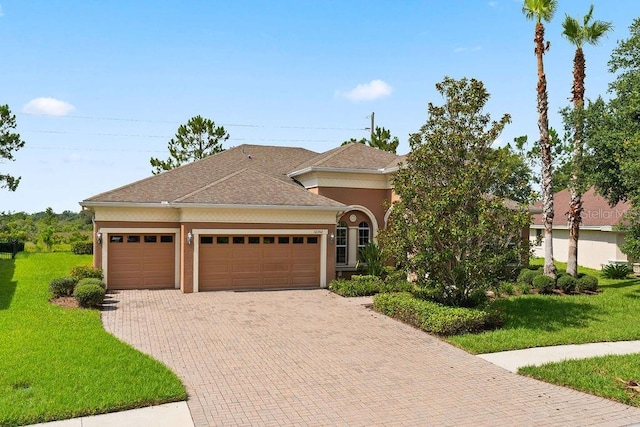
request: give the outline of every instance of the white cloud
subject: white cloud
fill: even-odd
[[[489,1],[488,4],[490,7],[496,7],[498,4],[498,2],[496,1]]]
[[[359,84],[354,88],[347,92],[342,92],[338,91],[336,95],[344,97],[355,102],[372,100],[392,94],[392,86],[381,80],[372,80],[371,82],[363,84]]]
[[[52,98],[42,97],[41,98],[37,98],[30,101],[24,106],[22,112],[30,114],[37,114],[57,116],[65,116],[76,108],[72,104]]]
[[[482,50],[482,47],[480,46],[475,46],[473,47],[458,47],[454,49],[454,53],[471,52],[476,52]]]

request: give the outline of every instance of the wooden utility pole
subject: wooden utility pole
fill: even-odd
[[[374,121],[375,113],[376,112],[372,112],[370,118],[371,116],[371,126],[370,130],[371,132],[371,139],[369,140],[373,141],[374,132],[375,128],[374,125],[375,119]]]

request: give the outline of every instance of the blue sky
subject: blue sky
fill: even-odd
[[[333,1],[122,1],[0,0],[0,50],[2,57],[0,104],[8,104],[17,117],[18,131],[27,143],[12,162],[0,162],[0,172],[23,176],[16,193],[0,190],[0,211],[80,210],[78,202],[95,194],[150,176],[149,157],[167,158],[167,144],[180,124],[199,114],[225,126],[231,136],[225,148],[246,143],[299,146],[320,152],[336,147],[347,138],[367,136],[370,112],[375,112],[376,125],[386,127],[402,141],[398,153],[408,152],[408,135],[419,130],[426,120],[427,104],[443,102],[433,86],[445,76],[482,79],[491,95],[487,110],[496,119],[509,112],[513,119],[497,143],[505,143],[524,133],[533,141],[537,134],[535,58],[533,52],[533,24],[521,14],[522,2],[513,0]],[[551,49],[544,59],[549,87],[551,126],[562,129],[557,110],[569,104],[574,48],[560,36],[563,15],[582,16],[592,2],[581,0],[560,0],[557,14],[546,30]],[[585,46],[587,66],[587,98],[605,94],[611,78],[606,65],[616,41],[628,37],[628,26],[640,13],[637,0],[594,1],[594,18],[613,22],[615,28],[599,47]]]

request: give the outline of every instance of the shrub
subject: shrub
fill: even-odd
[[[407,279],[407,273],[401,270],[397,270],[393,267],[387,266],[385,268],[384,283],[381,287],[379,292],[408,292],[414,287]]]
[[[552,293],[555,286],[555,280],[549,276],[543,275],[539,275],[533,278],[533,286],[539,293],[543,294]]]
[[[76,279],[72,277],[65,277],[63,278],[56,278],[51,280],[49,284],[49,290],[52,296],[52,297],[56,298],[66,296],[71,296],[77,283]]]
[[[497,294],[500,295],[511,295],[515,294],[516,290],[514,284],[507,282],[502,282],[499,286],[497,290]]]
[[[596,291],[598,288],[598,281],[597,277],[588,275],[583,275],[577,279],[576,286],[579,291]]]
[[[359,250],[359,258],[358,263],[359,267],[369,275],[380,277],[383,275],[387,257],[383,250],[375,242],[370,242]]]
[[[567,274],[564,274],[559,276],[556,283],[558,288],[562,290],[562,291],[566,293],[573,292],[576,288],[576,278],[573,277]]]
[[[531,285],[526,284],[522,283],[518,283],[517,285],[516,283],[516,291],[519,293],[524,295],[532,293],[531,292]]]
[[[93,243],[91,242],[79,242],[77,243],[73,243],[71,247],[72,252],[77,255],[89,255],[93,254]]]
[[[329,286],[329,289],[338,294],[347,297],[366,296],[373,295],[379,291],[380,287],[383,283],[382,280],[375,276],[369,276],[367,275],[363,276],[353,275],[351,280],[341,279],[337,279],[332,281]]]
[[[92,284],[97,285],[101,287],[106,290],[106,284],[101,280],[97,278],[85,278],[78,281],[76,286],[78,286],[88,284]]]
[[[517,283],[526,284],[530,286],[533,284],[533,279],[536,277],[541,275],[542,273],[543,272],[538,269],[534,270],[532,270],[528,268],[523,268],[517,278]]]
[[[100,286],[96,284],[85,284],[76,286],[73,295],[76,299],[81,307],[97,307],[103,301],[105,294],[105,290]]]
[[[103,274],[102,269],[91,266],[77,266],[72,269],[70,275],[78,280],[86,278],[96,278],[102,280],[104,278]]]
[[[602,273],[603,277],[611,279],[623,279],[625,278],[634,271],[626,264],[609,264],[602,268]]]
[[[379,294],[374,297],[374,309],[381,313],[397,319],[426,331],[441,335],[452,335],[483,330],[489,325],[496,322],[495,316],[481,310],[446,306],[430,301],[415,298],[409,293],[397,293],[393,294]]]

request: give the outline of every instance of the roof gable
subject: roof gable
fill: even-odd
[[[288,176],[295,176],[310,170],[326,169],[371,170],[381,171],[391,166],[395,166],[401,161],[402,157],[390,152],[381,150],[359,143],[349,143],[323,153],[297,166]]]

